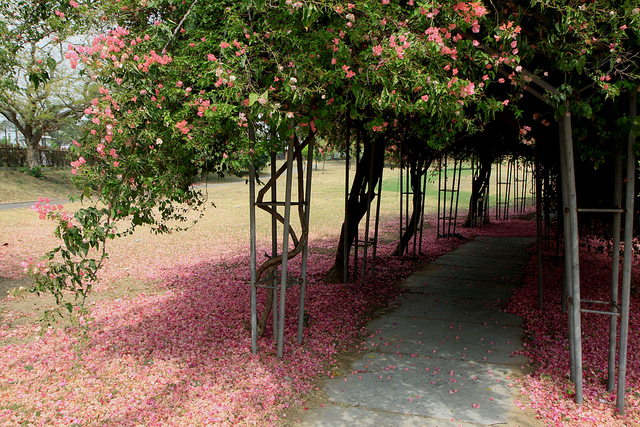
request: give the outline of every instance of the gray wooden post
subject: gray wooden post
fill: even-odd
[[[622,415],[624,412],[624,404],[626,381],[626,372],[629,326],[630,287],[631,277],[631,270],[633,257],[632,250],[634,205],[635,189],[635,175],[636,161],[634,149],[635,139],[632,133],[629,132],[628,140],[627,167],[627,179],[625,201],[625,217],[624,240],[625,244],[620,312],[620,338],[617,398],[617,407]],[[630,105],[630,111],[629,115],[634,119],[637,115],[637,93],[634,92],[631,96]]]
[[[613,314],[618,312],[617,305],[619,302],[619,279],[620,257],[620,241],[621,219],[621,212],[614,212],[612,232],[613,233],[612,262],[612,270],[610,296],[611,305],[610,310]],[[609,342],[608,369],[608,376],[607,391],[612,392],[615,386],[615,378],[618,316],[611,314],[610,319]],[[615,164],[613,205],[616,210],[622,208],[622,165],[621,148],[616,151]]]
[[[573,362],[574,366],[575,402],[580,405],[583,401],[582,354],[581,339],[580,286],[579,263],[579,238],[577,214],[577,201],[575,177],[570,103],[566,101],[563,119],[564,124],[565,172],[567,179],[566,187],[569,191],[567,195],[570,230],[565,231],[565,247],[568,243],[571,247],[571,296],[569,300],[571,316],[569,328],[573,329],[573,337],[572,348],[574,355]],[[567,231],[569,231],[570,239],[567,239]]]
[[[571,259],[572,261],[570,239],[570,224],[568,194],[569,194],[566,161],[564,123],[565,121],[561,120],[558,122],[559,128],[560,162],[562,202],[563,221],[564,253],[563,281],[562,286],[562,313],[566,312],[567,301],[571,296],[572,292]],[[572,312],[568,312],[569,324],[568,331],[570,367],[570,379],[574,382],[574,359],[575,355],[573,351],[574,335],[574,329],[571,327],[572,323]]]
[[[307,233],[307,239],[304,245],[302,255],[301,277],[299,309],[298,328],[298,335],[297,340],[300,345],[303,339],[304,317],[304,310],[307,280],[307,269],[308,247],[309,242]],[[309,230],[310,217],[311,197],[312,164],[313,160],[314,140],[311,140],[308,146],[308,151],[306,185],[304,196],[304,200],[299,200],[299,203],[304,203],[305,213],[305,219],[307,226],[307,230]]]

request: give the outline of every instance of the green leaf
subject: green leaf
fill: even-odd
[[[35,73],[29,75],[29,79],[34,86],[36,90],[38,89],[40,82],[40,78],[39,74]]]
[[[57,65],[55,59],[51,58],[53,57],[48,57],[46,61],[46,63],[50,71],[53,72],[55,69]]]
[[[304,8],[303,12],[302,23],[304,28],[308,30],[311,26],[320,16],[320,11],[317,6],[311,4]]]

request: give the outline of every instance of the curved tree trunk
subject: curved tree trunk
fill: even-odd
[[[473,177],[472,188],[469,204],[468,214],[462,224],[463,227],[472,227],[479,224],[475,223],[477,216],[482,214],[483,208],[485,202],[482,198],[488,188],[490,181],[492,163],[492,159],[489,157],[480,158],[480,169],[477,175]],[[489,219],[482,217],[480,225],[484,224]]]
[[[409,157],[409,169],[410,183],[412,190],[412,212],[410,220],[392,256],[401,256],[405,251],[409,242],[415,235],[420,226],[423,214],[423,199],[425,196],[422,192],[423,190],[421,185],[424,174],[426,174],[432,162],[432,159],[415,158]]]
[[[363,154],[356,168],[356,173],[352,184],[347,203],[348,229],[343,221],[334,264],[323,279],[327,282],[335,283],[344,281],[344,256],[348,257],[356,236],[359,224],[369,208],[368,190],[370,186],[375,188],[382,175],[384,164],[384,156],[385,144],[382,138],[375,141],[365,141]],[[372,170],[372,178],[370,183],[370,174]],[[345,239],[348,243],[345,249]],[[370,167],[373,161],[373,168]],[[372,197],[371,202],[376,198]]]

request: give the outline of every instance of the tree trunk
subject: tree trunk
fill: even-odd
[[[400,256],[404,253],[411,238],[415,236],[416,232],[420,226],[422,217],[423,197],[425,196],[422,192],[422,179],[428,170],[432,161],[431,159],[410,159],[409,171],[410,179],[410,183],[413,195],[412,200],[412,212],[410,220],[392,256]]]
[[[349,195],[347,212],[348,220],[347,224],[343,222],[336,252],[335,262],[326,275],[324,280],[331,283],[335,283],[344,281],[344,257],[349,255],[352,244],[353,245],[360,221],[369,209],[368,190],[369,186],[375,187],[381,178],[384,165],[384,156],[385,144],[383,138],[378,140],[365,142],[363,154],[356,168],[356,172]],[[370,172],[373,172],[370,183]],[[371,163],[373,160],[373,169],[371,169]],[[345,240],[347,240],[347,246],[345,249]],[[371,203],[376,198],[374,197],[371,199]],[[345,231],[347,234],[345,238]]]
[[[26,154],[26,158],[27,164],[30,169],[40,166],[42,166],[40,151],[39,147],[42,134],[39,132],[33,133],[28,131],[23,135],[25,136]]]
[[[490,177],[491,173],[492,161],[490,157],[480,157],[480,169],[477,175],[473,177],[472,188],[469,204],[469,208],[468,213],[462,225],[464,227],[472,227],[476,225],[476,219],[478,215],[482,215],[483,207],[486,202],[482,199],[490,183]],[[481,224],[484,224],[488,218],[481,218]]]

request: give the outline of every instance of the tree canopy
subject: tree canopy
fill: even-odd
[[[585,117],[593,117],[593,103],[637,88],[639,14],[634,2],[584,1],[499,1],[490,3],[455,1],[427,2],[408,0],[306,2],[287,0],[204,1],[178,2],[170,0],[101,0],[100,11],[112,28],[89,43],[69,46],[65,54],[71,65],[96,82],[99,92],[84,111],[89,122],[86,135],[72,147],[78,156],[71,165],[85,196],[102,203],[92,210],[90,223],[64,218],[58,233],[79,245],[66,258],[86,257],[91,246],[103,246],[105,238],[145,223],[160,232],[169,230],[174,221],[187,219],[187,210],[203,206],[203,196],[190,186],[194,176],[207,172],[223,172],[262,153],[277,150],[291,133],[325,135],[336,147],[346,143],[346,131],[351,125],[368,141],[402,138],[423,142],[425,149],[442,148],[462,136],[478,131],[499,112],[510,108],[517,118],[523,114],[518,104],[525,91],[536,94],[556,109],[568,98],[577,103]],[[87,283],[67,261],[49,268],[54,272],[40,280],[41,289],[66,286],[68,273],[75,275],[74,287]],[[49,23],[73,18],[67,13],[85,5],[72,2],[54,6]],[[249,127],[261,127],[277,137],[249,140]],[[540,114],[533,124],[522,124],[520,134],[528,143],[527,128],[548,123],[551,118]]]
[[[0,113],[24,136],[27,149],[27,163],[32,168],[41,164],[38,148],[41,138],[48,132],[56,131],[78,121],[82,117],[84,106],[88,102],[90,90],[89,81],[71,70],[64,56],[69,39],[80,39],[82,34],[91,30],[92,2],[87,2],[81,6],[75,2],[31,2],[11,0],[0,4],[1,31],[0,50]]]

